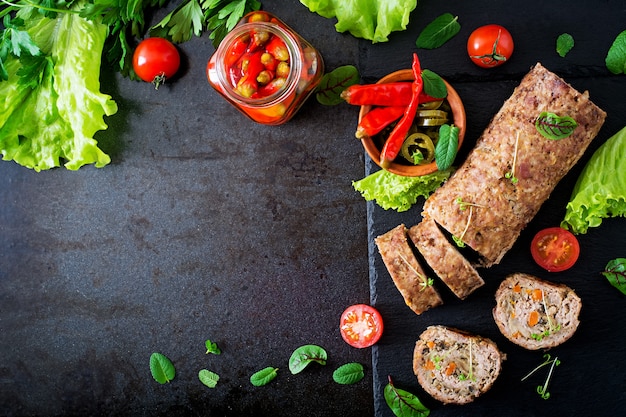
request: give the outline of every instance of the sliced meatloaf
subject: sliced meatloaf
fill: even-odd
[[[430,326],[420,335],[414,350],[413,367],[419,383],[427,393],[436,399],[444,403],[465,404],[471,402],[491,388],[501,371],[502,363],[507,356],[500,351],[495,343],[489,339],[443,326]]]
[[[578,92],[563,80],[537,63],[524,78],[491,121],[464,162],[445,184],[431,195],[424,204],[424,215],[433,219],[454,236],[476,251],[481,256],[480,265],[487,266],[499,263],[504,255],[513,245],[524,228],[535,215],[561,179],[581,157],[604,123],[606,113],[590,101],[588,94]],[[578,123],[571,135],[559,140],[551,140],[541,135],[535,126],[535,121],[542,112],[550,112],[562,117],[569,116]]]
[[[419,223],[409,229],[409,236],[430,267],[458,298],[464,299],[475,290],[485,284],[483,280],[478,273],[470,263],[449,241],[433,220],[426,217]]]
[[[442,304],[442,299],[418,262],[407,240],[407,229],[403,223],[393,229],[374,239],[383,261],[395,285],[403,297],[406,303],[416,314],[420,314],[429,309]]]
[[[581,300],[573,290],[566,285],[548,282],[527,274],[518,273],[509,276],[501,283],[495,295],[496,305],[493,310],[493,317],[502,334],[512,342],[529,350],[546,349],[562,344],[574,334],[579,324],[579,315],[582,304]]]

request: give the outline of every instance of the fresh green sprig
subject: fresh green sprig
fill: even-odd
[[[525,376],[520,380],[523,382],[532,375],[539,370],[544,367],[550,365],[549,371],[545,381],[543,385],[539,385],[536,389],[538,394],[544,399],[549,399],[551,395],[548,390],[548,386],[552,376],[555,367],[560,365],[560,360],[556,356],[553,360],[550,354],[543,355],[544,361]]]
[[[435,281],[431,278],[425,276],[415,269],[403,255],[399,254],[400,259],[404,262],[407,266],[418,278],[421,281],[419,285],[422,287],[420,290],[421,291],[425,290],[428,287],[433,285]]]

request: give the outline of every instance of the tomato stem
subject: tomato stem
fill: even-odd
[[[476,56],[472,56],[470,58],[479,59],[486,65],[492,65],[498,62],[503,62],[507,60],[506,56],[497,53],[497,49],[501,34],[500,28],[498,31],[498,35],[495,40],[493,44],[492,52],[489,54],[480,55]]]

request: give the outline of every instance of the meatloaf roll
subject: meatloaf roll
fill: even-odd
[[[465,404],[471,402],[491,388],[501,371],[502,362],[507,356],[500,351],[495,343],[489,339],[467,333],[459,330],[441,326],[430,326],[421,335],[415,346],[413,362],[413,367],[419,383],[427,393],[436,399],[444,403]]]
[[[383,261],[395,285],[398,289],[409,307],[418,315],[427,310],[443,303],[442,299],[416,258],[407,240],[407,229],[403,223],[393,229],[374,239]]]
[[[433,219],[423,218],[421,222],[410,228],[408,234],[411,239],[428,264],[438,276],[450,289],[458,298],[464,299],[475,290],[485,284],[483,280],[478,273],[466,258],[451,244]]]
[[[496,305],[493,310],[493,317],[502,334],[512,342],[529,350],[547,349],[561,344],[570,338],[575,332],[579,324],[579,315],[582,304],[581,300],[573,290],[564,284],[551,283],[527,274],[518,273],[509,276],[502,282],[496,293]]]
[[[464,162],[445,184],[431,195],[424,204],[424,215],[433,219],[454,236],[476,251],[481,257],[478,263],[486,267],[499,263],[504,255],[513,245],[524,228],[536,214],[557,184],[581,157],[604,123],[606,113],[589,100],[588,92],[580,93],[563,80],[537,63],[524,78],[491,121]],[[574,119],[577,125],[569,136],[557,140],[545,138],[536,126],[536,122],[544,112]]]

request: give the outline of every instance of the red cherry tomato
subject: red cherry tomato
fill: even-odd
[[[180,64],[180,56],[176,47],[170,42],[164,38],[153,37],[141,41],[135,50],[133,57],[133,68],[136,74],[143,80],[154,84],[157,89],[167,78],[171,78],[178,71]]]
[[[512,55],[514,48],[513,38],[508,30],[500,25],[490,24],[478,28],[472,32],[468,39],[467,47],[467,51],[470,58],[476,65],[485,68],[495,67],[504,64]]]
[[[383,329],[383,323],[381,315],[375,308],[365,304],[357,304],[349,307],[343,312],[340,322],[340,332],[345,342],[354,347],[359,348],[365,348],[371,346],[377,342],[382,335]]]
[[[553,227],[539,231],[532,240],[531,247],[531,255],[537,264],[548,271],[553,272],[561,272],[573,266],[579,257],[580,249],[578,241],[574,235],[568,231],[560,227]]]

